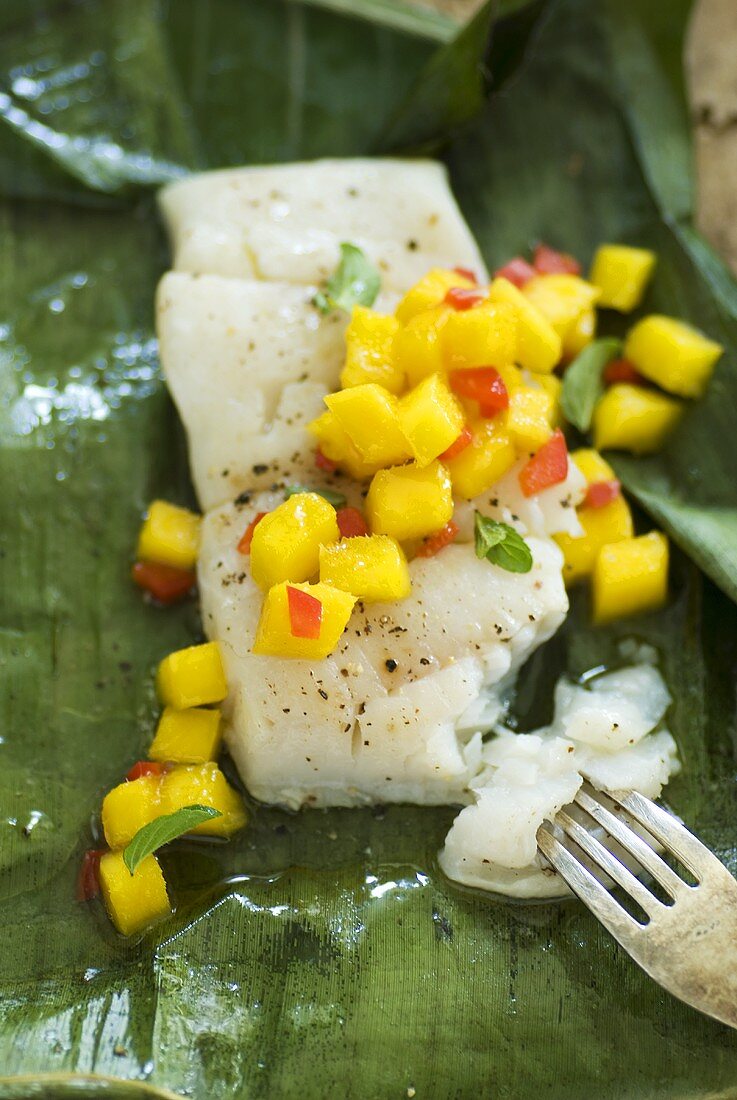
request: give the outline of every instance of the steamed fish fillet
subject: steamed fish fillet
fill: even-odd
[[[187,432],[192,476],[200,504],[205,510],[231,500],[246,488],[314,479],[314,440],[305,426],[324,410],[323,397],[336,388],[344,355],[345,315],[336,313],[322,319],[310,302],[315,288],[223,278],[211,275],[195,276],[170,271],[160,281],[156,300],[157,326],[162,366],[171,393]]]
[[[176,270],[240,278],[306,284],[319,283],[332,273],[338,263],[340,242],[347,241],[360,246],[381,272],[383,292],[402,294],[432,267],[462,265],[485,277],[484,263],[449,189],[445,167],[433,161],[357,158],[210,171],[170,184],[160,194],[160,205],[169,231]]]
[[[568,603],[561,577],[561,554],[550,538],[529,538],[535,564],[529,574],[511,574],[476,558],[472,543],[453,544],[436,557],[411,562],[412,588],[411,597],[399,603],[358,605],[336,651],[324,661],[310,662],[255,656],[251,651],[263,595],[250,576],[247,559],[236,551],[237,541],[255,512],[274,506],[282,496],[261,493],[245,506],[227,505],[206,515],[199,564],[199,586],[206,633],[220,642],[229,686],[225,715],[227,745],[250,791],[260,800],[291,805],[356,805],[373,801],[405,801],[434,804],[467,801],[466,789],[476,769],[467,748],[486,701],[500,681],[515,671],[532,651],[555,632],[565,617]]]
[[[519,897],[559,896],[567,891],[564,883],[537,854],[536,833],[543,820],[552,820],[559,809],[571,801],[585,778],[602,790],[634,789],[656,799],[671,776],[680,770],[673,736],[660,726],[671,699],[659,673],[653,666],[640,665],[597,677],[588,687],[561,681],[556,689],[555,716],[551,726],[531,734],[514,734],[504,729],[481,749],[481,766],[471,785],[474,804],[463,809],[453,823],[440,856],[441,867],[449,877],[464,884]]]

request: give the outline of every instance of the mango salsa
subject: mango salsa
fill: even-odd
[[[681,418],[683,411],[682,403],[655,391],[627,383],[619,383],[610,387],[596,405],[593,418],[594,443],[598,450],[609,448],[628,451],[637,454],[653,453],[660,449]]]
[[[513,363],[517,356],[517,315],[515,309],[504,302],[494,303],[486,301],[467,310],[449,312],[441,331],[441,340],[445,365],[449,369],[458,369],[482,366],[495,366]]]
[[[480,419],[472,423],[472,439],[470,445],[454,458],[448,460],[447,465],[451,477],[454,492],[459,496],[468,500],[475,498],[492,487],[514,464],[517,457],[515,449],[508,432],[502,427],[497,419],[491,420]]]
[[[227,686],[218,643],[212,642],[182,649],[164,658],[159,666],[157,676],[157,689],[161,702],[178,710],[220,702],[227,696]]]
[[[196,564],[198,555],[201,521],[201,517],[186,509],[157,499],[151,504],[139,534],[137,556],[139,560],[154,562],[189,571]]]
[[[407,560],[399,543],[389,535],[373,535],[348,538],[328,547],[322,547],[320,553],[320,579],[323,583],[350,593],[354,596],[367,602],[389,601],[405,599],[411,592],[411,583]]]
[[[591,576],[600,550],[603,546],[632,538],[634,531],[631,510],[622,493],[614,500],[600,508],[583,506],[578,509],[578,518],[583,528],[583,536],[573,537],[567,534],[559,534],[554,536],[564,555],[563,577],[568,586]],[[571,456],[589,484],[615,480],[615,475],[610,465],[594,449],[580,449]]]
[[[656,263],[656,254],[650,250],[615,244],[603,244],[596,250],[590,274],[589,281],[600,290],[599,305],[604,308],[610,308],[625,313],[630,312],[640,304]]]
[[[116,929],[124,935],[129,936],[141,931],[170,914],[171,908],[162,871],[154,855],[149,855],[141,861],[132,876],[125,863],[121,851],[110,851],[101,856],[99,867],[99,880],[105,907]]]
[[[448,316],[448,310],[436,308],[422,312],[412,317],[406,325],[400,327],[394,339],[393,348],[394,361],[398,369],[402,371],[411,387],[434,373],[444,372],[444,363],[440,335],[440,331]]]
[[[446,269],[433,268],[408,291],[402,299],[396,309],[396,317],[401,324],[406,324],[415,316],[424,311],[440,305],[443,301],[448,290],[454,287],[458,287],[471,289],[475,284],[469,279],[455,271]]]
[[[522,292],[508,280],[500,276],[494,279],[489,290],[489,301],[496,303],[505,303],[514,307],[517,314],[517,351],[514,359],[523,367],[535,373],[550,373],[560,360],[562,353],[562,340],[544,316]]]
[[[452,486],[447,468],[437,460],[422,468],[414,464],[378,471],[372,480],[366,501],[365,512],[372,533],[391,535],[400,541],[424,537],[442,528],[451,518],[453,511]]]
[[[183,710],[166,707],[161,715],[156,732],[148,753],[149,759],[164,763],[169,762],[189,764],[203,763],[217,758],[222,739],[221,714],[220,709],[209,709],[194,707]]]
[[[229,837],[247,824],[248,817],[241,795],[229,785],[223,773],[216,764],[209,762],[204,764],[175,766],[160,777],[161,791],[161,813],[169,814],[189,805],[203,805],[220,811],[221,816],[203,822],[191,830],[191,834],[225,837]]]
[[[317,439],[323,454],[351,476],[358,480],[362,480],[372,476],[378,466],[365,462],[332,412],[326,411],[306,426]]]
[[[464,411],[444,380],[437,374],[433,374],[420,383],[401,399],[399,415],[402,432],[409,444],[416,463],[420,467],[426,466],[450,447],[462,431],[465,423]]]
[[[250,552],[251,573],[257,584],[265,590],[282,581],[304,581],[316,574],[319,566],[319,549],[321,544],[337,541],[339,534],[335,510],[324,498],[315,493],[297,493],[290,497],[260,521],[253,533]],[[357,387],[345,393],[351,393],[362,387]]]
[[[349,620],[356,600],[355,596],[325,583],[305,584],[289,584],[285,582],[273,586],[266,595],[261,614],[252,651],[256,654],[312,660],[322,660],[335,648]],[[289,587],[306,593],[321,603],[321,616],[316,637],[306,637],[293,633],[293,622],[290,614]]]
[[[667,539],[661,532],[652,532],[646,535],[621,541],[602,548],[596,560],[593,576],[593,605],[595,621],[600,624],[622,617],[656,610],[666,602],[667,594],[669,548]]]
[[[560,338],[565,352],[570,337],[574,346],[580,338],[580,324],[585,315],[590,318],[590,311],[599,296],[599,291],[576,274],[540,274],[527,282],[522,292],[549,322]]]
[[[139,829],[148,824],[163,812],[160,799],[160,776],[151,775],[120,784],[107,793],[103,801],[101,814],[103,830],[107,844],[112,848],[122,848],[127,845]]]
[[[368,383],[328,395],[325,402],[365,462],[381,466],[401,463],[410,457],[410,449],[401,427],[398,400],[380,385]],[[307,578],[299,577],[291,579],[301,580]]]
[[[405,382],[404,373],[396,364],[393,357],[393,344],[399,325],[395,317],[379,313],[359,305],[355,305],[345,334],[346,346],[346,356],[340,379],[341,388],[346,388],[367,383],[378,383],[393,394],[401,394]]]
[[[724,348],[687,323],[661,315],[650,315],[637,323],[630,331],[625,342],[624,355],[644,376],[669,392],[684,397],[699,397],[703,395],[714,368]]]

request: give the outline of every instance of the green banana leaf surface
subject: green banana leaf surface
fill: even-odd
[[[670,603],[662,612],[602,631],[590,628],[586,593],[576,592],[567,626],[525,668],[513,705],[520,730],[545,722],[556,677],[616,660],[618,640],[632,636],[656,646],[674,700],[669,718],[684,764],[667,800],[737,873],[737,700],[737,486],[733,474],[737,412],[737,287],[691,226],[690,148],[681,69],[686,0],[573,0],[508,7],[489,35],[490,9],[453,42],[449,21],[388,0],[324,0],[7,0],[0,19],[0,1100],[31,1097],[356,1098],[619,1100],[737,1097],[737,1036],[679,1003],[648,980],[577,902],[518,904],[457,887],[440,873],[436,855],[455,810],[401,807],[294,814],[254,805],[251,826],[228,844],[180,840],[161,852],[177,915],[139,939],[117,937],[100,906],[75,902],[75,878],[83,850],[92,844],[102,796],[146,750],[157,718],[152,672],[163,654],[202,637],[196,604],[161,611],[144,603],[128,581],[130,555],[141,514],[152,497],[192,502],[183,434],[160,378],[152,319],[153,291],[168,258],[152,197],[156,185],[208,166],[443,146],[454,188],[491,267],[540,237],[588,260],[601,239],[626,240],[656,248],[660,265],[644,306],[689,318],[726,345],[706,400],[694,406],[662,457],[617,461],[617,470],[644,509],[640,522],[665,527],[676,542]],[[622,323],[605,317],[601,330],[618,334]]]

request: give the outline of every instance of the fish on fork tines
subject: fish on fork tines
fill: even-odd
[[[586,784],[577,794],[573,804],[558,812],[553,822],[545,822],[536,833],[539,851],[628,953],[658,983],[681,1000],[731,1027],[737,1027],[737,882],[711,851],[669,812],[635,791],[601,793]],[[613,883],[622,889],[644,914],[641,920],[634,916],[609,892]],[[679,862],[695,881],[688,883],[657,853],[656,846]],[[659,896],[633,873],[631,866],[646,874],[660,887]],[[592,825],[605,833],[600,840],[591,830]],[[649,834],[654,843],[643,838]]]

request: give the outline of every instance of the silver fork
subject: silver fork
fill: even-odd
[[[673,901],[665,905],[621,860],[564,808],[556,816],[554,822],[587,858],[587,867],[555,835],[547,821],[538,829],[537,844],[545,858],[636,962],[665,989],[693,1007],[737,1029],[737,882],[711,851],[668,812],[637,792],[607,792],[605,797],[624,810],[691,873],[697,885],[687,884],[631,826],[605,806],[594,789],[587,785],[576,794],[575,803],[647,872]],[[638,922],[611,894],[602,879],[612,880],[632,898],[648,918],[646,923]]]

